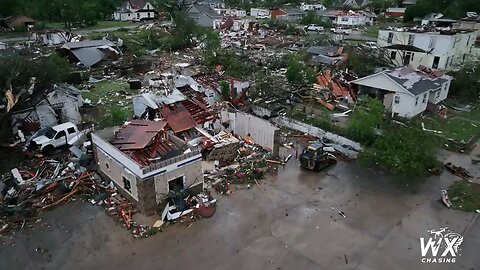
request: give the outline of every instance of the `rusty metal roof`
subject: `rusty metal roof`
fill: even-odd
[[[136,150],[145,148],[152,140],[157,134],[164,130],[167,123],[164,121],[156,121],[136,120],[132,120],[130,123],[122,127],[114,136],[114,138],[109,142],[120,150]]]
[[[196,126],[196,122],[192,116],[186,108],[180,103],[175,104],[167,105],[162,106],[159,110],[161,115],[165,119],[172,130],[176,133],[182,132],[190,129]]]

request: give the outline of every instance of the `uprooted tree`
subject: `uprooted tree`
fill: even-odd
[[[5,142],[9,140],[11,136],[11,129],[9,128],[11,115],[17,108],[34,106],[43,99],[52,89],[53,84],[61,82],[65,80],[70,72],[71,68],[67,61],[56,54],[53,54],[47,57],[35,58],[31,55],[10,54],[10,55],[0,56],[0,86],[2,90],[2,94],[0,97],[0,105],[4,105],[0,109],[0,142]]]
[[[360,156],[361,161],[369,165],[377,165],[386,171],[397,176],[400,183],[411,184],[421,182],[430,169],[438,168],[439,164],[436,158],[438,147],[438,141],[433,134],[427,133],[416,127],[410,127],[397,124],[392,122],[382,130],[382,135],[377,137],[371,146],[366,148]]]

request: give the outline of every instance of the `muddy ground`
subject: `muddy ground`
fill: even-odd
[[[135,239],[104,213],[102,208],[83,202],[73,202],[42,215],[42,221],[34,227],[0,239],[0,269],[194,269],[198,270],[237,269],[362,269],[480,269],[480,215],[448,209],[440,202],[440,190],[446,188],[458,178],[445,171],[441,176],[429,178],[426,183],[417,188],[394,186],[388,177],[376,171],[365,169],[352,162],[340,162],[335,166],[321,173],[317,173],[301,170],[297,161],[292,158],[285,168],[280,168],[278,175],[261,182],[261,189],[255,186],[248,190],[238,190],[228,197],[217,194],[218,204],[217,212],[212,218],[197,221],[190,227],[178,224],[146,239]],[[454,265],[421,264],[419,237],[428,237],[427,230],[448,227],[464,236],[461,254]],[[443,152],[442,159],[452,161],[467,168],[478,177],[480,173],[478,165],[471,165],[469,156]],[[347,217],[339,216],[338,211],[343,211]]]

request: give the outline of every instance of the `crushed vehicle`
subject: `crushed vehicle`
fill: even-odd
[[[328,167],[336,163],[337,161],[336,157],[332,154],[324,150],[325,145],[320,142],[311,144],[305,148],[302,152],[300,156],[300,163],[301,167],[306,169],[315,171],[319,171]]]
[[[52,127],[48,127],[41,129],[35,133],[32,137],[28,147],[31,150],[39,150],[45,153],[48,153],[52,151],[56,148],[69,144],[69,141],[77,137],[81,132],[77,127],[77,126],[70,122],[60,124]]]

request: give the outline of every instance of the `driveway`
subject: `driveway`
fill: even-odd
[[[318,173],[301,170],[296,159],[291,159],[286,166],[279,169],[278,175],[261,181],[261,189],[255,186],[248,190],[238,190],[229,196],[217,195],[218,203],[217,211],[212,218],[197,221],[190,227],[180,224],[169,227],[164,231],[146,239],[134,239],[104,214],[101,208],[82,202],[73,202],[44,214],[41,221],[32,228],[1,239],[0,258],[0,269],[194,269],[198,270],[243,269],[366,269],[478,269],[480,262],[478,251],[480,244],[480,224],[477,214],[448,209],[439,201],[440,190],[448,187],[457,178],[447,172],[438,177],[431,177],[419,188],[398,187],[391,183],[392,179],[376,171],[363,168],[355,163],[341,162],[326,171]],[[464,236],[461,255],[455,264],[421,264],[419,237],[428,235],[427,230],[448,227]],[[470,158],[466,156],[443,152],[442,158],[467,166]],[[284,148],[281,155],[290,154]]]

